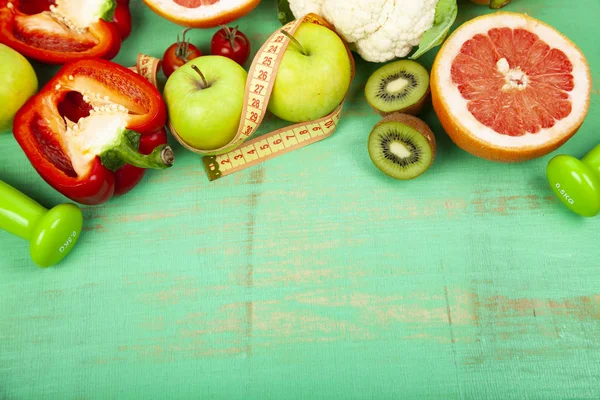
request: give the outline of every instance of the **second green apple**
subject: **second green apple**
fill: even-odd
[[[300,44],[290,41],[281,61],[268,106],[269,111],[279,118],[291,122],[303,122],[318,119],[332,112],[342,101],[350,86],[352,73],[350,56],[344,44],[338,35],[330,29],[314,23],[304,22],[297,29],[293,36]]]

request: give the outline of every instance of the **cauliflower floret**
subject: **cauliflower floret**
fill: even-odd
[[[358,52],[365,60],[375,62],[384,62],[393,58],[407,56],[411,51],[413,47],[418,45],[424,32],[433,26],[435,11],[437,0],[422,0],[420,3],[413,0],[396,0],[394,9],[391,15],[389,15],[387,22],[377,31],[356,41],[356,47]]]
[[[319,15],[323,14],[322,13],[322,6],[325,0],[296,0],[294,1],[289,1],[290,9],[296,18],[300,18],[307,14],[312,13]]]
[[[339,33],[347,42],[352,43],[375,32],[387,22],[388,16],[394,11],[394,0],[370,0],[367,7],[366,3],[354,2],[350,2],[347,0],[326,0],[322,7],[322,16],[329,22],[334,25]]]
[[[435,13],[438,0],[290,0],[290,8],[296,18],[300,18],[310,11],[321,16],[335,27],[336,31],[353,47],[364,60],[371,62],[385,62],[398,57],[405,57],[419,44],[424,32],[431,28],[434,24]]]

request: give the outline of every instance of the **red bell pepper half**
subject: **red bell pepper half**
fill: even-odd
[[[76,202],[89,205],[102,204],[116,194],[121,194],[131,189],[141,178],[139,173],[132,178],[122,168],[130,169],[127,164],[140,169],[163,169],[171,166],[174,159],[173,151],[166,143],[166,134],[162,136],[167,116],[164,102],[157,88],[142,76],[127,68],[108,60],[89,58],[65,64],[49,82],[19,109],[13,123],[14,136],[35,169],[48,184],[67,197]],[[130,187],[117,187],[118,180],[122,186]]]
[[[97,57],[108,59],[114,58],[119,52],[122,40],[117,25],[112,21],[117,4],[115,0],[102,0],[86,6],[81,0],[0,0],[0,41],[25,56],[43,63],[52,64],[62,64],[82,58]]]

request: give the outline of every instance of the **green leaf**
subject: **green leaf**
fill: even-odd
[[[419,44],[417,51],[411,56],[409,58],[414,60],[418,58],[434,47],[441,45],[447,37],[449,31],[457,17],[458,9],[456,0],[439,0],[436,7],[434,23],[433,27],[426,31],[423,35]]]
[[[278,0],[277,4],[278,14],[278,18],[281,24],[284,25],[296,19],[292,12],[290,8],[289,1],[287,0]]]

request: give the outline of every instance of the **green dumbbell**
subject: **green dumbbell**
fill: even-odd
[[[61,204],[49,210],[16,189],[0,180],[0,228],[8,232],[30,241],[30,254],[34,262],[41,267],[48,267],[58,263],[72,250],[79,238],[83,222],[81,210],[74,204]]]
[[[591,217],[597,215],[600,211],[600,145],[598,145],[580,160],[570,156],[564,155],[559,155],[550,160],[547,166],[546,175],[551,188],[555,194],[561,201],[565,205],[572,211],[584,217]]]

